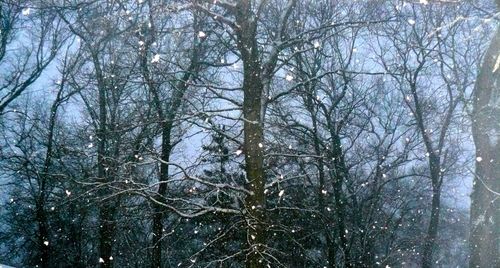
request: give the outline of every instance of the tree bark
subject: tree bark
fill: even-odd
[[[166,196],[167,188],[167,182],[169,175],[169,167],[168,162],[170,161],[171,147],[171,124],[165,124],[162,128],[162,140],[161,159],[162,161],[160,165],[160,177],[159,181],[160,183],[157,194],[162,198]],[[162,255],[162,249],[163,221],[165,209],[160,205],[156,204],[154,205],[153,226],[153,237],[152,268],[158,268],[162,267],[161,257]]]
[[[344,182],[347,178],[348,172],[345,162],[344,155],[342,151],[341,139],[337,133],[335,133],[333,125],[329,124],[330,133],[332,141],[332,148],[331,157],[333,160],[333,168],[332,172],[333,182],[333,186],[335,201],[335,209],[337,217],[337,225],[338,237],[340,241],[340,249],[341,247],[345,267],[353,267],[349,255],[349,249],[347,239],[347,231],[345,223],[346,215],[345,202],[342,187]]]
[[[440,171],[440,161],[439,157],[431,152],[429,158],[429,163],[431,178],[432,188],[431,214],[426,239],[424,245],[422,260],[422,268],[429,268],[433,267],[433,250],[434,252],[438,232],[440,213],[441,178]]]
[[[248,183],[248,189],[252,194],[248,195],[245,200],[248,213],[248,225],[247,238],[251,252],[247,257],[246,267],[251,268],[264,267],[261,254],[265,240],[265,236],[263,223],[264,219],[265,202],[264,185],[265,184],[263,158],[263,148],[264,141],[262,124],[261,120],[261,95],[263,90],[263,86],[260,79],[260,66],[254,60],[246,61],[245,66],[243,88],[244,92],[243,115],[245,119],[244,126],[245,169]]]
[[[247,240],[249,251],[246,260],[246,268],[253,268],[264,267],[265,263],[261,254],[264,249],[265,239],[265,232],[263,224],[265,213],[265,202],[264,185],[265,187],[263,152],[264,141],[263,130],[263,123],[261,120],[262,104],[261,99],[264,88],[261,75],[261,67],[256,36],[257,22],[252,15],[251,5],[251,1],[241,1],[238,6],[236,20],[240,28],[237,32],[238,40],[238,48],[242,56],[244,77],[243,84],[244,99],[243,104],[245,168],[247,183],[247,188],[252,193],[246,196],[245,203],[247,214]]]
[[[500,52],[500,28],[498,28],[489,46],[475,84],[473,104],[472,125],[473,136],[476,149],[476,166],[471,199],[470,228],[470,257],[469,264],[470,268],[481,267],[500,267],[500,177],[500,146],[496,140],[500,133],[499,119],[500,121],[499,92],[500,77],[498,67]],[[500,6],[499,0],[496,6]]]

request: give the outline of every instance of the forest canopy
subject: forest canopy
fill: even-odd
[[[500,31],[498,27],[500,1],[472,0],[21,0],[0,0],[0,263],[17,267],[253,267],[500,267]]]

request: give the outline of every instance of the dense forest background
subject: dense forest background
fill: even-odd
[[[479,0],[133,0],[0,0],[0,263],[20,267],[468,267],[500,267],[500,85],[500,32],[496,32],[498,15],[495,2]]]

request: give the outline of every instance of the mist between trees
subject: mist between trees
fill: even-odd
[[[0,263],[18,267],[446,267],[500,267],[500,105],[500,36],[496,3],[488,1],[265,0],[0,0]]]

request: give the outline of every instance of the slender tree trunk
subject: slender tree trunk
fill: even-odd
[[[433,259],[433,252],[435,247],[438,231],[440,212],[440,199],[441,189],[437,187],[433,189],[431,207],[431,215],[427,233],[427,237],[424,246],[422,262],[422,268],[430,268],[434,266]]]
[[[327,221],[325,225],[324,233],[326,242],[326,253],[328,265],[329,268],[333,268],[336,267],[336,253],[335,244],[332,240],[332,236],[331,233],[334,228],[332,226],[330,221],[329,212],[325,203],[324,196],[325,196],[324,192],[326,188],[325,181],[324,163],[322,158],[319,158],[318,163],[319,180],[318,199],[318,204],[320,208],[324,215],[323,216]],[[315,150],[317,155],[321,155],[318,138],[315,132]],[[313,127],[316,133],[316,121],[317,120],[313,119]]]
[[[431,152],[429,158],[429,163],[432,185],[431,215],[427,232],[427,236],[424,245],[422,260],[422,268],[430,268],[434,266],[433,257],[433,253],[435,249],[436,241],[438,233],[439,222],[440,214],[440,206],[441,184],[440,165],[440,161],[439,157]]]
[[[48,241],[49,235],[47,218],[45,208],[45,201],[43,197],[44,196],[40,196],[36,203],[36,219],[38,227],[38,242],[40,249],[39,255],[37,261],[40,261],[40,267],[45,268],[49,267],[49,255],[50,251],[49,249],[50,243],[46,244]]]
[[[473,189],[471,196],[470,241],[470,259],[469,264],[470,268],[483,267],[500,267],[500,158],[500,144],[496,141],[500,134],[500,107],[498,106],[500,89],[500,71],[498,67],[500,52],[500,28],[498,28],[489,46],[475,84],[473,104],[472,127],[474,140],[476,148],[476,166]],[[500,1],[496,1],[499,7]]]
[[[157,194],[162,198],[166,196],[167,188],[168,187],[167,183],[169,175],[169,167],[168,162],[170,161],[171,147],[171,131],[172,125],[164,123],[162,130],[162,142],[161,157],[162,161],[160,165],[160,177],[159,181],[160,183]],[[163,267],[162,266],[161,258],[162,254],[162,248],[161,243],[163,232],[163,222],[165,209],[160,205],[156,204],[154,205],[153,228],[153,246],[152,263],[152,267],[157,268]]]
[[[333,242],[331,233],[333,229],[330,221],[329,212],[325,203],[325,196],[324,192],[326,189],[325,180],[324,161],[322,157],[319,156],[317,166],[318,164],[318,171],[319,185],[317,195],[319,209],[323,214],[324,219],[325,218],[326,222],[324,230],[324,234],[326,242],[326,252],[324,253],[327,258],[328,267],[332,268],[336,267],[336,253],[334,240]],[[317,120],[315,112],[313,106],[312,93],[304,97],[305,103],[306,101],[306,106],[310,114],[313,128],[314,141],[314,149],[316,155],[321,156],[322,154],[320,143],[320,138],[318,133]]]
[[[440,199],[441,189],[437,188],[433,190],[431,206],[431,215],[427,233],[427,238],[424,247],[422,268],[430,268],[434,266],[433,257],[433,252],[435,247],[438,231],[440,212]]]
[[[54,139],[54,133],[56,125],[57,113],[60,104],[63,87],[64,87],[62,83],[55,100],[51,106],[49,118],[49,123],[47,141],[47,146],[43,168],[40,178],[40,187],[35,207],[36,209],[36,219],[38,226],[38,243],[41,248],[39,259],[41,261],[40,266],[42,268],[46,268],[50,266],[50,251],[51,245],[49,239],[49,225],[45,205],[48,196],[47,189],[47,181],[49,177],[49,172],[52,162],[52,158]]]
[[[341,247],[345,267],[352,267],[349,256],[349,249],[347,239],[348,232],[346,228],[345,221],[346,215],[345,204],[342,187],[344,182],[348,175],[342,150],[341,142],[340,138],[337,133],[335,133],[332,125],[329,125],[332,142],[332,156],[334,164],[333,175],[333,185],[335,201],[335,209],[337,217],[337,223],[338,237],[340,241],[340,249]]]
[[[103,268],[113,267],[112,250],[115,226],[114,220],[114,216],[115,208],[109,202],[105,202],[107,203],[101,205],[100,209],[99,220],[100,225],[99,228],[99,255],[102,262],[100,260],[100,267]]]
[[[108,138],[106,129],[107,125],[107,112],[106,89],[106,85],[98,56],[95,52],[91,51],[91,54],[95,69],[98,91],[98,104],[99,108],[98,119],[99,119],[97,133],[97,164],[98,168],[97,173],[99,183],[107,183],[109,180],[107,172],[109,168],[107,161],[107,153],[106,146]],[[99,211],[99,267],[104,268],[113,267],[112,253],[112,249],[114,233],[114,214],[115,208],[109,201],[105,201],[100,204]],[[99,195],[105,197],[110,193],[106,186],[100,190]]]

